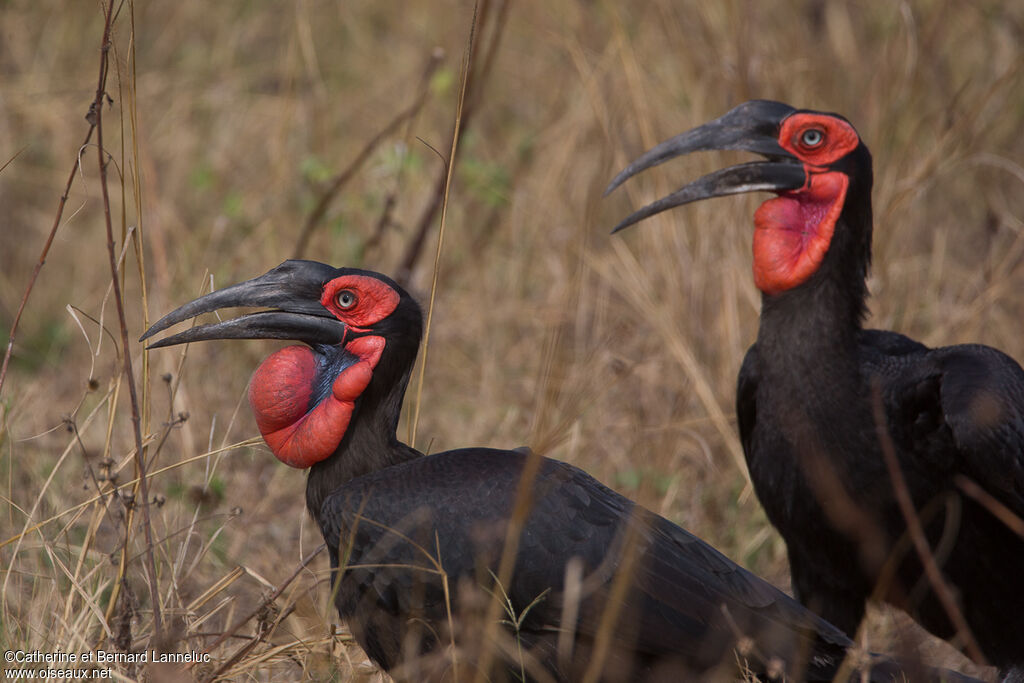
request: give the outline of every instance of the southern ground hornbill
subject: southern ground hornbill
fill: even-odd
[[[787,544],[796,596],[851,635],[863,618],[866,600],[877,587],[885,599],[908,610],[927,629],[972,651],[969,631],[986,659],[1024,678],[1024,540],[976,498],[979,490],[1008,520],[1024,518],[1024,373],[1017,362],[994,348],[971,344],[932,349],[895,332],[863,329],[872,233],[872,162],[868,150],[850,123],[840,115],[795,109],[779,102],[753,101],[738,106],[720,118],[661,143],[633,162],[612,181],[609,191],[634,174],[682,154],[700,150],[747,150],[768,158],[716,171],[631,214],[615,230],[672,207],[711,197],[762,190],[777,193],[754,213],[753,264],[755,284],[763,293],[758,337],[742,363],[737,390],[737,416],[749,470],[757,495]],[[897,496],[908,492],[944,579],[929,582],[914,548]],[[889,467],[896,464],[906,485],[894,486]]]
[[[739,659],[756,672],[784,672],[794,680],[832,680],[851,642],[846,635],[684,530],[615,493],[573,466],[518,450],[464,449],[426,456],[395,438],[399,414],[421,336],[422,319],[419,305],[391,279],[373,272],[293,259],[262,276],[201,297],[164,317],[147,332],[144,339],[178,322],[225,307],[254,306],[272,309],[184,331],[151,344],[151,348],[207,339],[266,338],[298,340],[307,346],[288,346],[267,357],[251,379],[249,397],[260,430],[275,456],[293,467],[308,468],[307,507],[322,529],[333,569],[342,568],[335,604],[360,644],[375,662],[400,677],[417,680],[441,675],[451,662],[452,623],[458,645],[485,630],[459,619],[482,601],[476,586],[505,595],[519,628],[507,635],[497,676],[581,681],[591,666],[602,680],[683,680],[734,677]],[[499,587],[494,584],[519,488],[531,460],[537,464],[510,581]],[[893,662],[874,659],[869,680],[889,681],[898,668]],[[456,650],[463,674],[474,675],[471,652]],[[965,680],[953,672],[916,671],[928,679]]]

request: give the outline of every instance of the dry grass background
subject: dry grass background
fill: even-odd
[[[723,2],[660,0],[639,3],[519,1],[508,8],[492,68],[479,83],[475,111],[463,138],[449,208],[417,442],[432,451],[467,445],[543,447],[699,534],[737,561],[782,586],[788,585],[784,548],[746,487],[733,425],[734,377],[756,330],[759,299],[750,275],[750,215],[760,198],[717,200],[670,213],[616,238],[607,231],[626,211],[721,163],[715,154],[669,165],[605,200],[602,187],[626,161],[656,142],[758,96],[846,114],[874,153],[876,226],[870,322],[935,344],[982,340],[1024,361],[1024,54],[1024,5],[986,0]],[[416,94],[435,47],[444,51],[418,116],[377,147],[328,209],[305,254],[323,261],[396,273],[443,165],[428,146],[447,151],[472,8],[470,2],[223,1],[125,4],[116,18],[104,134],[117,169],[110,169],[115,230],[131,226],[143,254],[149,310],[143,304],[139,262],[130,239],[123,271],[130,337],[213,282],[217,287],[258,275],[292,255],[304,222],[326,185]],[[144,647],[154,630],[138,517],[129,535],[125,592],[108,612],[124,538],[124,506],[104,476],[123,486],[134,478],[133,437],[110,285],[95,148],[86,150],[59,232],[22,319],[0,404],[2,640],[4,648],[81,651],[112,640]],[[134,340],[130,348],[144,400],[159,597],[174,649],[201,650],[292,573],[321,539],[303,507],[304,475],[279,464],[262,444],[243,398],[249,374],[273,345],[251,342],[204,344],[149,355]],[[95,91],[104,13],[98,3],[9,0],[0,4],[0,164],[18,155],[0,174],[0,336],[5,340],[88,125],[83,119]],[[272,632],[224,673],[231,680],[327,679],[371,670],[334,630],[322,555],[266,611],[213,652],[216,667],[263,625]],[[886,650],[900,633],[922,639],[932,660],[960,667],[964,660],[885,610],[873,612],[867,643]],[[408,285],[425,302],[432,273],[433,228]],[[157,675],[118,664],[122,681]],[[395,202],[385,231],[374,237],[390,196]],[[491,22],[480,47],[495,40]]]

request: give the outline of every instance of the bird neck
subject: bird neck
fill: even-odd
[[[307,506],[314,518],[318,517],[323,500],[337,489],[351,480],[422,456],[419,451],[399,441],[396,435],[399,417],[411,370],[411,366],[394,382],[385,377],[375,377],[359,400],[343,439],[333,454],[310,468],[306,492]]]
[[[819,385],[842,376],[849,377],[857,373],[857,339],[860,322],[858,317],[831,306],[827,302],[835,299],[836,292],[829,292],[830,287],[826,286],[807,291],[793,291],[774,297],[764,297],[757,340],[758,353],[767,374],[772,377],[774,386],[794,384],[807,388],[810,383]]]
[[[856,350],[856,339],[867,311],[867,273],[871,258],[871,212],[869,188],[858,187],[859,183],[851,183],[851,189],[820,264],[807,281],[795,287],[775,293],[764,293],[762,298],[761,325],[758,338],[759,349],[763,340],[770,347],[777,336],[784,345],[792,347],[795,341],[805,344],[830,346],[835,351]]]
[[[865,441],[873,432],[873,412],[861,372],[860,337],[867,293],[865,278],[870,252],[870,222],[861,225],[837,223],[830,248],[819,270],[802,285],[775,295],[764,295],[756,348],[758,379],[756,386],[758,418],[774,433],[767,441],[774,445],[766,462],[786,458],[795,459],[799,475],[811,489],[821,490],[821,495],[833,496],[861,463],[860,456],[870,447]],[[860,217],[869,219],[870,210]]]
[[[850,377],[858,372],[858,339],[866,311],[867,287],[865,281],[870,258],[871,215],[869,203],[861,207],[847,206],[837,222],[832,241],[819,269],[805,283],[780,293],[763,295],[758,338],[759,355],[768,366],[779,369],[799,382],[805,382],[807,377],[842,376]]]

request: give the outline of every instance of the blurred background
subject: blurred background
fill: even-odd
[[[669,212],[613,238],[608,230],[632,209],[742,155],[702,155],[664,166],[603,199],[604,186],[629,160],[657,142],[757,97],[843,114],[855,125],[874,155],[876,220],[869,325],[897,330],[933,345],[979,340],[1024,361],[1024,4],[989,0],[886,2],[648,0],[644,2],[482,2],[437,276],[436,299],[415,445],[431,452],[471,445],[533,448],[582,467],[610,486],[688,528],[749,569],[788,589],[785,550],[747,485],[733,409],[735,376],[756,331],[760,299],[750,273],[751,214],[763,196],[716,200]],[[103,122],[112,215],[146,448],[159,597],[175,650],[202,650],[292,574],[322,539],[304,509],[304,474],[281,465],[261,442],[244,397],[249,375],[274,344],[227,341],[145,353],[136,340],[150,322],[206,290],[254,277],[293,255],[395,275],[425,305],[435,270],[440,198],[473,11],[471,2],[191,1],[121,4],[114,21]],[[143,648],[154,631],[138,505],[125,498],[135,475],[133,424],[111,283],[95,137],[83,148],[99,69],[104,7],[97,3],[0,2],[0,219],[0,339],[7,339],[77,158],[81,159],[52,247],[24,309],[0,397],[0,567],[3,647],[83,652],[102,642]],[[232,681],[380,677],[335,622],[322,554],[275,601],[188,675],[210,674],[261,631],[270,634],[221,673]],[[872,611],[865,642],[875,650],[918,645],[931,661],[973,671],[962,657],[886,608]],[[398,434],[409,440],[415,383]],[[118,664],[118,674],[136,680],[142,670]]]

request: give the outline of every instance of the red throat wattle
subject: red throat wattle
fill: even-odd
[[[755,231],[753,241],[753,267],[755,284],[765,294],[774,295],[798,286],[811,277],[819,268],[829,247],[837,220],[842,210],[850,178],[840,172],[815,172],[808,168],[808,186],[797,191],[784,193],[763,203],[754,214]]]
[[[356,401],[368,385],[385,346],[385,338],[377,336],[366,336],[351,340],[345,349],[361,359],[340,373],[333,383],[331,392],[314,407],[308,407],[318,366],[313,352],[309,347],[296,345],[286,347],[269,356],[254,373],[249,388],[249,400],[263,438],[279,460],[293,467],[306,468],[328,457],[337,449],[349,425]]]

